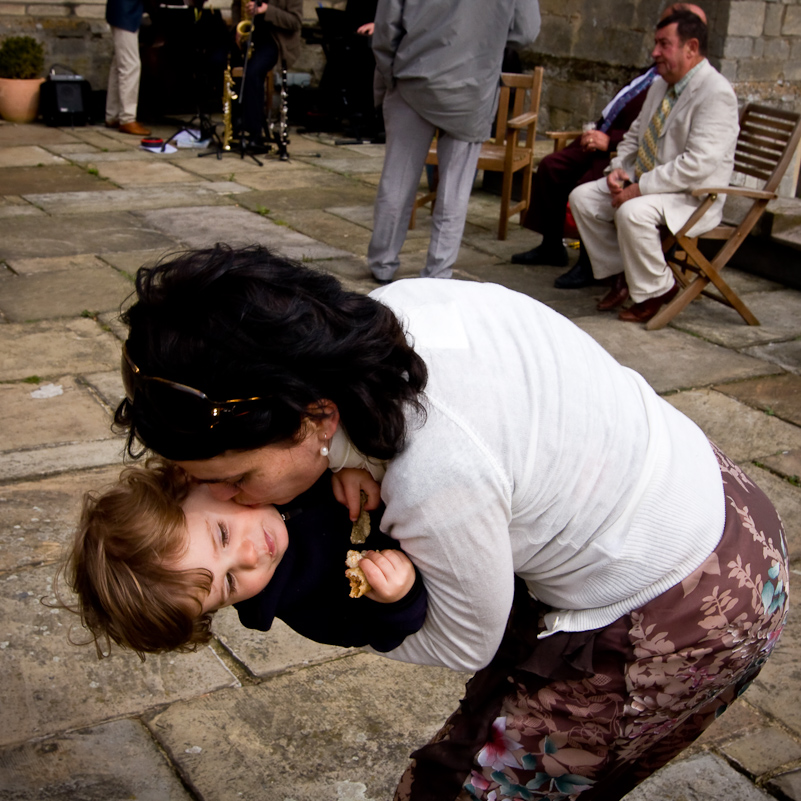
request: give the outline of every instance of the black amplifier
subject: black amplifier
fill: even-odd
[[[92,97],[92,91],[89,82],[80,75],[70,74],[56,74],[52,70],[45,81],[41,86],[39,111],[43,121],[49,126],[83,126],[90,122]]]

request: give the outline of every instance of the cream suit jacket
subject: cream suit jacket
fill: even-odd
[[[689,194],[691,190],[704,187],[724,187],[728,185],[732,174],[734,152],[739,129],[737,100],[731,84],[705,59],[674,105],[659,138],[655,168],[641,176],[639,183],[641,195],[662,194],[671,196],[664,199],[665,222],[672,232],[678,231],[702,200]],[[633,181],[637,151],[652,118],[670,86],[659,76],[651,85],[640,113],[619,145],[616,158],[612,160],[609,170],[619,167],[625,170]],[[721,220],[725,197],[721,195],[690,233],[696,235],[714,228]]]

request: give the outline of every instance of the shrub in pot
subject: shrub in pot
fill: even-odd
[[[0,43],[0,117],[13,122],[32,122],[37,116],[40,86],[44,79],[40,77],[44,67],[44,47],[31,36],[9,36]]]

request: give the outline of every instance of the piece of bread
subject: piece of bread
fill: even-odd
[[[365,543],[366,539],[369,535],[371,530],[371,523],[369,514],[364,507],[368,497],[364,491],[360,489],[360,515],[353,525],[350,540],[352,544],[361,544]]]
[[[348,550],[346,557],[346,561],[347,569],[344,573],[350,582],[350,590],[349,597],[354,598],[359,598],[368,592],[372,589],[362,570],[358,565],[363,557],[361,552],[353,550]]]

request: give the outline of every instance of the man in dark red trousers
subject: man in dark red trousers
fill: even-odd
[[[567,266],[568,254],[562,240],[569,194],[575,186],[600,178],[610,161],[611,155],[640,111],[648,89],[656,73],[652,67],[620,90],[604,110],[595,130],[587,131],[565,148],[543,158],[538,167],[532,187],[530,202],[523,226],[543,235],[542,243],[533,249],[513,255],[511,261],[517,264]],[[576,288],[594,283],[592,271],[583,246],[577,264],[569,271],[556,279],[555,286],[559,288]]]

